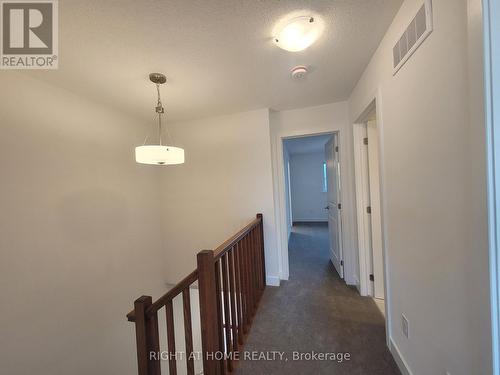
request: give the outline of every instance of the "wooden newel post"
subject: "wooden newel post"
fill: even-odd
[[[260,239],[261,239],[260,243],[261,249],[260,248],[261,253],[262,269],[262,274],[263,286],[265,289],[266,285],[266,277],[265,256],[264,241],[263,220],[263,214],[259,212],[256,216],[261,219],[261,222],[259,226],[260,234]]]
[[[156,314],[148,318],[146,312],[149,307],[152,303],[152,296],[142,296],[134,302],[135,321],[138,370],[138,375],[161,375],[159,352],[160,352],[159,340],[158,321]]]
[[[219,351],[219,338],[217,328],[217,322],[219,321],[217,305],[215,266],[214,252],[211,250],[205,250],[197,253],[198,280],[200,309],[203,361],[204,375],[220,375],[220,362],[215,358]]]

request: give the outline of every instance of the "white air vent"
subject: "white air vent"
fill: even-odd
[[[420,9],[417,14],[393,48],[394,70],[395,75],[433,30],[432,15],[432,0],[425,0],[425,2]]]

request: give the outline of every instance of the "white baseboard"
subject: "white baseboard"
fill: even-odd
[[[276,276],[267,276],[266,279],[266,285],[271,286],[280,286],[280,278]]]
[[[360,282],[357,276],[355,275],[353,275],[354,285],[360,294]]]
[[[303,218],[305,219],[294,218],[293,221],[293,223],[298,222],[328,222],[328,219],[322,218]]]
[[[407,363],[404,359],[399,349],[392,339],[391,337],[390,342],[390,346],[389,348],[402,374],[403,375],[413,375],[413,374],[409,367]]]

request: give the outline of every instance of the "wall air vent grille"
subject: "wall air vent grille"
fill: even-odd
[[[433,29],[432,4],[432,0],[426,0],[401,37],[396,43],[393,49],[393,59],[394,73],[395,75],[406,62],[430,34]]]

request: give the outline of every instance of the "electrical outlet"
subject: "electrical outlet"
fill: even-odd
[[[409,322],[405,315],[403,314],[401,315],[402,319],[401,322],[402,326],[402,330],[403,334],[406,338],[409,338]]]

